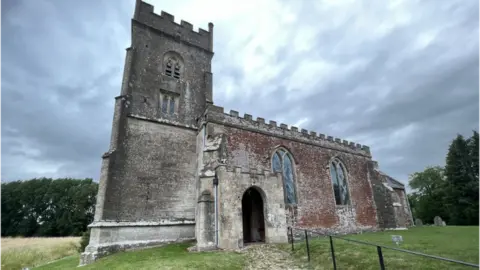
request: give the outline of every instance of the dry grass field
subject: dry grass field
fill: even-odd
[[[1,238],[1,269],[10,269],[19,270],[23,267],[32,267],[37,266],[69,256],[78,254],[77,249],[79,245],[80,237],[69,237],[47,238],[25,238],[18,237],[14,238]]]

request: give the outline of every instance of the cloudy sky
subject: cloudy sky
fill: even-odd
[[[409,174],[430,165],[443,165],[450,141],[459,133],[469,136],[479,125],[479,35],[478,0],[426,0],[391,1],[381,0],[299,1],[273,0],[229,1],[220,0],[186,1],[149,0],[157,13],[164,10],[174,15],[177,22],[181,19],[188,21],[198,28],[208,29],[208,22],[214,22],[214,104],[253,115],[368,145],[383,171],[406,183]],[[1,86],[1,179],[7,181],[40,177],[90,177],[98,180],[102,154],[108,150],[114,99],[119,93],[126,48],[130,45],[130,22],[134,7],[134,0],[9,0],[2,1]]]

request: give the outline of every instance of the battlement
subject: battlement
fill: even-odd
[[[213,52],[213,23],[208,23],[209,31],[199,28],[198,32],[194,30],[193,25],[186,21],[181,20],[179,24],[175,22],[174,16],[162,10],[160,14],[154,13],[154,6],[139,0],[137,0],[133,20],[141,23],[151,28],[161,32],[176,39],[179,39],[190,44],[208,51]]]
[[[317,132],[304,129],[299,130],[298,127],[292,126],[289,128],[287,124],[282,123],[278,124],[274,121],[265,122],[265,118],[259,117],[255,120],[254,120],[252,115],[246,114],[242,117],[240,117],[238,111],[231,110],[229,113],[225,113],[223,107],[212,105],[210,105],[205,112],[201,120],[208,122],[212,122],[229,126],[233,126],[238,128],[267,134],[272,136],[281,137],[288,139],[300,141],[306,143],[313,144],[322,147],[329,148],[361,155],[371,157],[370,149],[369,146],[359,144],[324,134],[317,134]]]

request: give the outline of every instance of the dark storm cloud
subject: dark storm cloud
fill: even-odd
[[[384,36],[363,41],[359,33],[353,33],[347,23],[317,35],[318,44],[313,53],[295,54],[288,50],[278,50],[276,62],[288,62],[290,69],[282,70],[277,77],[269,81],[274,84],[292,72],[292,67],[298,67],[302,59],[309,58],[311,62],[329,60],[341,66],[360,59],[364,61],[364,65],[342,74],[333,80],[323,81],[313,85],[300,85],[298,90],[307,88],[314,89],[303,98],[293,101],[285,99],[286,91],[279,83],[274,93],[275,99],[241,101],[240,106],[254,110],[259,116],[274,117],[286,113],[291,124],[305,116],[311,119],[301,127],[348,139],[352,139],[370,145],[375,159],[379,161],[381,169],[406,183],[407,175],[428,165],[443,165],[448,145],[458,132],[470,136],[472,128],[478,130],[478,65],[478,3],[460,1],[453,3],[435,1],[423,3],[422,9],[412,10],[412,23],[395,27]],[[436,29],[429,43],[416,45],[422,34],[431,29]],[[360,38],[353,46],[339,44],[340,39],[352,40]],[[237,78],[241,81],[248,78]],[[343,50],[335,49],[341,46]]]
[[[176,15],[176,20],[184,19],[203,29],[210,20],[215,23],[214,100],[216,105],[273,120],[369,145],[382,170],[406,183],[408,174],[430,165],[443,164],[449,142],[458,132],[469,136],[472,129],[478,129],[478,1],[409,1],[393,7],[381,1],[345,3],[341,1],[318,3],[311,1],[295,2],[270,0],[254,9],[239,5],[234,12],[217,2],[219,10],[196,10],[191,3],[165,3],[152,0],[157,12],[162,9]],[[129,27],[134,1],[118,1],[115,7],[108,1],[54,1],[25,2],[19,1],[2,11],[2,162],[2,181],[39,176],[69,176],[98,178],[101,154],[107,150],[113,111],[113,97],[119,94],[125,49],[129,43]]]
[[[121,24],[116,23],[126,15],[108,6],[108,2],[94,1],[17,1],[2,13],[2,181],[46,176],[59,177],[97,177],[99,172],[100,156],[107,149],[112,116],[113,98],[118,92],[122,71],[123,49],[127,47],[128,21]],[[108,23],[108,19],[114,19],[115,23]],[[127,10],[128,5],[122,10]]]

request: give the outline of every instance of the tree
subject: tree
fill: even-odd
[[[478,194],[479,190],[479,136],[478,132],[474,130],[472,136],[468,139],[467,143],[469,151],[470,171],[469,183],[466,188],[468,192],[471,204],[471,207],[465,210],[465,213],[467,217],[468,224],[475,225],[479,225],[479,211],[478,213],[479,205],[479,198]]]
[[[412,216],[415,217],[419,217],[419,216],[416,209],[418,206],[418,202],[419,198],[418,194],[414,193],[410,194],[407,194],[408,203],[409,203],[412,212]]]
[[[415,217],[422,219],[425,222],[432,222],[435,216],[441,216],[444,220],[448,220],[450,214],[446,210],[443,204],[443,200],[445,195],[445,188],[446,184],[443,167],[438,166],[431,167],[427,167],[424,171],[414,173],[410,176],[409,185],[413,190],[413,194],[409,196],[410,205],[413,210]]]
[[[410,176],[409,185],[411,188],[418,191],[418,193],[425,195],[433,195],[437,189],[443,187],[445,182],[444,179],[444,168],[437,166],[429,166],[422,172],[418,172],[414,173]]]
[[[473,176],[476,180],[478,183],[479,177],[479,134],[477,131],[473,131],[473,134],[471,138],[469,138],[468,143],[469,153],[471,165],[471,168]]]
[[[1,230],[2,236],[79,236],[87,229],[87,225],[93,221],[94,210],[98,185],[90,179],[77,180],[79,179],[51,179],[43,178],[24,181],[19,181],[6,183],[2,183],[1,198]]]
[[[478,225],[478,174],[478,133],[475,131],[473,136],[466,141],[462,135],[458,135],[452,142],[449,148],[446,160],[445,172],[447,183],[445,201],[451,217],[451,223],[457,225]]]

